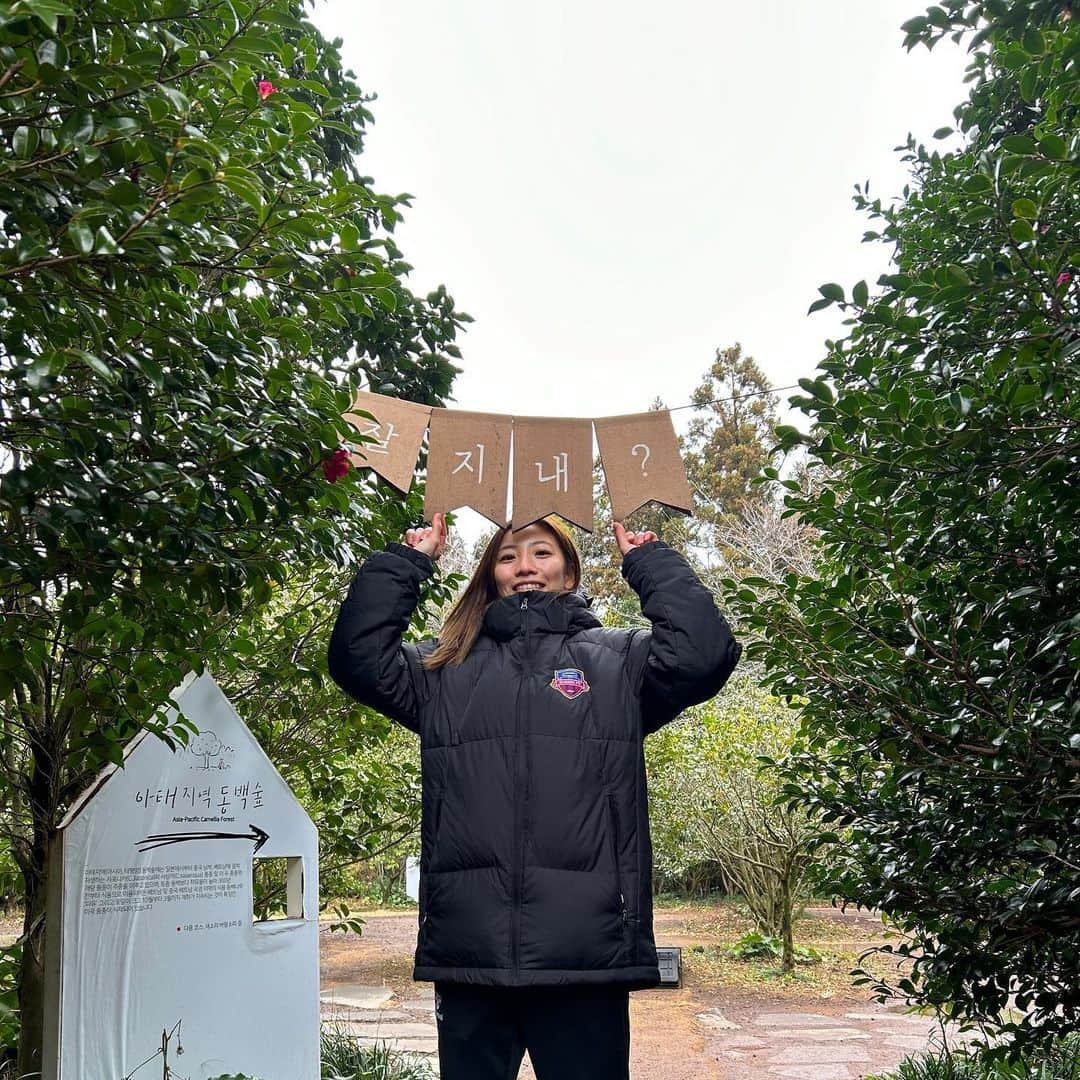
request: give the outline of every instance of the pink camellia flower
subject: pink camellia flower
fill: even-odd
[[[1056,286],[1061,287],[1059,286],[1066,285],[1072,281],[1073,275],[1069,271],[1064,271],[1056,278]]]
[[[276,92],[276,88],[270,80],[261,80],[258,84],[258,91],[260,100],[264,101],[271,95]]]
[[[335,451],[329,458],[322,462],[323,473],[327,481],[333,483],[345,476],[352,467],[348,450],[342,448]]]

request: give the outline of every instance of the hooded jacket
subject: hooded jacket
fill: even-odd
[[[681,556],[660,540],[631,549],[623,561],[623,575],[639,596],[651,629],[605,629],[578,593],[534,592],[502,597],[488,605],[480,635],[463,663],[429,671],[421,662],[437,643],[406,644],[401,640],[434,564],[425,554],[396,543],[366,560],[341,607],[329,647],[329,673],[347,693],[420,735],[422,775],[421,883],[414,979],[492,985],[617,984],[632,989],[658,985],[659,975],[652,923],[652,872],[643,739],[692,704],[708,699],[722,687],[742,653],[711,596]]]

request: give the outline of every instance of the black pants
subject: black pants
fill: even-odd
[[[436,1016],[441,1080],[516,1080],[526,1049],[538,1080],[629,1080],[629,991],[608,986],[494,987],[436,982]]]

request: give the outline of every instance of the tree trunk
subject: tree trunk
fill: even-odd
[[[54,834],[62,746],[56,732],[48,730],[43,722],[39,731],[33,733],[30,746],[30,766],[26,802],[31,814],[30,837],[14,846],[13,852],[22,874],[25,894],[22,954],[17,991],[20,1022],[17,1075],[37,1074],[41,1071],[44,1036],[45,980],[45,932],[48,891],[49,844]]]
[[[22,867],[26,891],[23,934],[23,947],[18,984],[18,1001],[20,1028],[18,1051],[17,1075],[39,1074],[42,1067],[42,1057],[45,996],[45,920],[47,889],[47,847],[43,834],[40,841],[35,841],[30,850],[28,864]]]
[[[781,876],[780,896],[781,904],[780,916],[782,947],[781,969],[784,974],[790,974],[795,968],[793,933],[793,906],[792,871],[791,866],[786,866]]]

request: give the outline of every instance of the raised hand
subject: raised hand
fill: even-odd
[[[630,551],[635,548],[658,540],[658,536],[652,531],[633,533],[628,533],[620,522],[615,522],[613,526],[614,535],[621,554],[625,556]]]
[[[427,555],[434,561],[438,559],[444,549],[448,536],[448,532],[444,514],[436,513],[433,517],[433,526],[406,530],[403,543]]]

